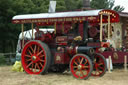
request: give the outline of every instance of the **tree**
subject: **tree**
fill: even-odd
[[[48,12],[49,4],[49,0],[32,0],[32,1],[34,5],[34,9],[31,10],[31,13],[33,10],[33,13],[41,13]]]
[[[76,9],[81,9],[82,7],[82,0],[65,0],[65,2],[66,10],[71,11],[78,10]]]
[[[18,36],[17,35],[17,31],[18,29],[15,30],[16,25],[15,27],[11,22],[12,16],[14,16],[16,12],[12,10],[12,0],[0,0],[0,36],[1,48],[0,49],[2,49],[1,52],[7,52],[7,49],[9,52],[11,51],[6,48],[8,48],[9,45],[12,46],[8,43],[12,42],[10,41],[13,40],[15,44],[15,42]],[[8,42],[9,40],[10,42]]]
[[[91,4],[91,8],[100,9],[104,9],[102,8],[107,9],[109,8],[109,4],[108,0],[92,0],[90,4]]]
[[[119,12],[120,12],[124,10],[124,7],[123,7],[119,5],[116,6],[112,9]]]
[[[116,11],[123,11],[124,9],[124,7],[119,5],[114,7],[115,0],[92,0],[91,3],[91,8],[100,9],[112,9]]]
[[[56,7],[56,11],[66,11],[65,1],[63,0],[56,0],[56,4],[57,2]]]

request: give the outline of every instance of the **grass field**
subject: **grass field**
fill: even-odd
[[[11,71],[12,66],[1,66],[0,69],[0,85],[128,85],[128,71],[126,72],[125,73],[124,69],[115,69],[111,72],[113,73],[108,73],[108,72],[102,77],[92,77],[92,76],[87,80],[80,80],[76,79],[72,76],[70,72],[65,73],[61,74],[53,73],[49,73],[45,75],[29,75],[24,72],[15,72]]]

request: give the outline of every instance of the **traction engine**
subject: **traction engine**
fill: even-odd
[[[22,35],[23,39],[22,46],[21,61],[25,72],[29,74],[44,74],[50,72],[57,72],[62,73],[66,70],[69,69],[73,76],[78,79],[88,79],[90,75],[95,76],[103,76],[105,73],[107,68],[106,61],[103,55],[104,54],[110,54],[112,47],[110,50],[110,43],[112,31],[111,24],[118,23],[119,21],[119,14],[116,12],[112,10],[106,10],[103,9],[101,10],[78,11],[69,12],[51,13],[34,14],[26,15],[18,15],[13,17],[12,22],[16,24],[21,24],[22,30]],[[28,41],[25,43],[23,28],[24,30],[24,24],[29,24],[27,23],[32,24],[32,39]],[[47,27],[51,27],[55,30],[53,32],[49,32],[49,31],[45,32],[38,28],[42,28],[43,26]],[[105,50],[102,51],[103,47]],[[35,30],[34,28],[35,25]],[[106,26],[105,28],[103,27]]]
[[[36,27],[35,38],[35,40],[31,40],[25,44],[25,45],[22,52],[22,64],[25,71],[29,74],[43,74],[47,72],[57,72],[61,73],[65,71],[66,69],[70,68],[70,70],[73,76],[77,78],[83,79],[87,79],[90,75],[97,76],[102,76],[105,74],[106,70],[106,61],[104,57],[100,54],[99,53],[95,53],[95,49],[97,48],[93,47],[87,46],[87,42],[92,42],[92,40],[88,38],[88,22],[85,21],[81,23],[80,22],[72,23],[68,24],[69,30],[59,31],[63,28],[59,28],[56,23],[56,35],[54,30],[53,34],[49,32],[45,33],[42,31],[40,31],[38,27]],[[83,30],[83,32],[78,32],[81,30]],[[73,24],[74,24],[74,26],[70,26]]]

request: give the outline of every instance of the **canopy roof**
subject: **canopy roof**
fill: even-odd
[[[80,11],[66,12],[50,13],[46,13],[34,14],[18,15],[14,16],[12,19],[13,23],[17,24],[20,23],[18,24],[25,23],[32,23],[47,22],[56,22],[71,21],[79,21],[83,20],[81,21],[90,20],[97,20],[97,16],[98,18],[99,14],[103,13],[104,14],[106,13],[107,14],[109,13],[116,17],[118,17],[118,13],[114,12],[116,11],[111,10],[107,10],[99,9],[101,10],[96,10]]]
[[[122,17],[127,17],[128,19],[128,12],[119,12],[119,15]]]

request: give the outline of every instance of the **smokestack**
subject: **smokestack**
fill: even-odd
[[[83,0],[83,8],[81,9],[86,10],[92,9],[90,7],[90,0]]]
[[[88,23],[89,22],[85,21],[83,23],[83,41],[85,41],[88,37],[88,32],[87,34],[88,30]]]

